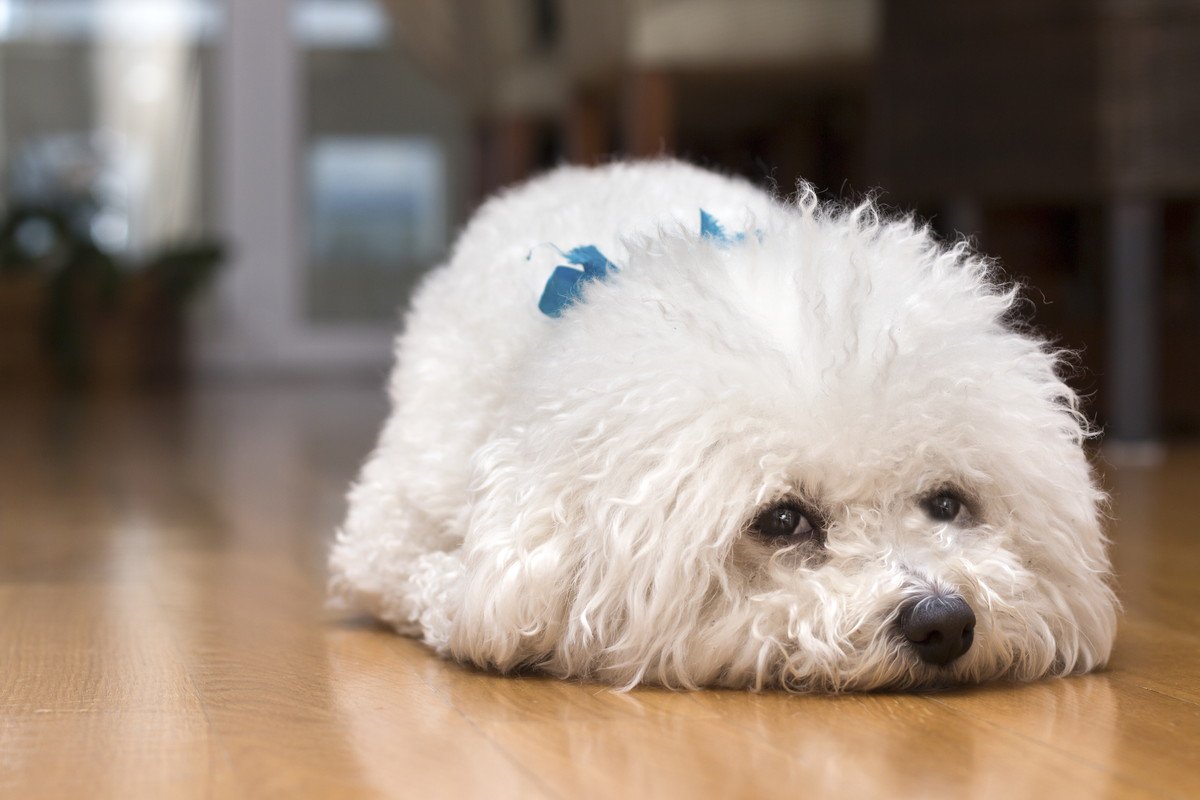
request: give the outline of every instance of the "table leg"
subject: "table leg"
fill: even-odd
[[[1108,410],[1107,439],[1117,443],[1136,444],[1153,443],[1159,434],[1159,337],[1160,307],[1158,293],[1161,281],[1162,237],[1161,207],[1155,200],[1138,197],[1122,197],[1112,200],[1107,210],[1106,308],[1107,344],[1105,386]]]

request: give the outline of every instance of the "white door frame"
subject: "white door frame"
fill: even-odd
[[[300,166],[304,137],[301,47],[292,29],[292,0],[225,0],[225,24],[219,48],[219,72],[215,112],[218,219],[230,252],[207,308],[200,309],[195,325],[197,366],[202,374],[315,374],[336,372],[383,373],[389,360],[393,325],[315,325],[305,318],[304,186]]]

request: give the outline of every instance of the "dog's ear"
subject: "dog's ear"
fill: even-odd
[[[506,671],[545,661],[559,639],[574,578],[579,568],[579,552],[573,552],[571,537],[563,528],[562,509],[556,507],[550,477],[538,481],[533,466],[522,459],[520,438],[513,436],[496,438],[476,454],[474,473],[482,477],[477,484],[462,553],[464,576],[447,648],[454,657],[480,665]]]
[[[645,679],[689,686],[712,678],[695,674],[695,665],[710,662],[689,651],[704,646],[704,630],[721,611],[720,597],[734,594],[725,565],[743,510],[728,499],[742,491],[737,477],[720,471],[715,459],[680,445],[657,447],[640,438],[627,452],[614,453],[614,443],[592,450],[578,444],[557,454],[516,437],[494,441],[477,454],[477,474],[487,476],[478,493],[464,548],[465,582],[448,644],[453,656],[505,671],[536,664],[557,675],[597,676],[629,685]]]
[[[1040,452],[1032,448],[1020,448],[1025,471],[1018,473],[1015,464],[1010,473],[1022,476],[1013,495],[1022,499],[1014,507],[1013,516],[1026,534],[1023,548],[1029,559],[1038,565],[1039,593],[1047,607],[1045,617],[1057,651],[1050,669],[1057,674],[1091,671],[1107,663],[1116,634],[1118,602],[1110,582],[1111,568],[1102,527],[1105,498],[1095,481],[1082,449],[1067,442],[1050,440]],[[1044,674],[1047,666],[1043,664],[1037,674]]]

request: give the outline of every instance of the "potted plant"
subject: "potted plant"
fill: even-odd
[[[83,227],[73,224],[71,210],[51,205],[24,205],[11,208],[0,223],[0,385],[43,384],[72,389],[109,386],[131,386],[179,379],[184,361],[183,310],[191,297],[211,279],[223,258],[223,247],[213,240],[173,244],[141,259],[113,255],[98,245]]]

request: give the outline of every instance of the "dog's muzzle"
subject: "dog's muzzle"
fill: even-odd
[[[929,595],[902,607],[899,617],[900,631],[923,662],[940,666],[948,665],[968,651],[973,641],[976,618],[974,612],[964,599],[956,595]]]

